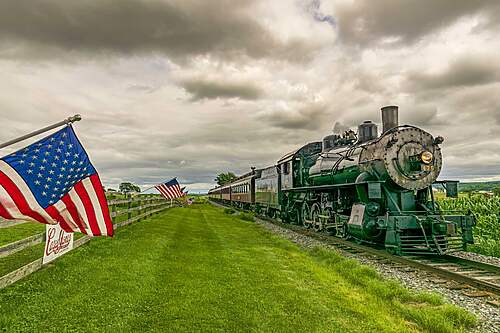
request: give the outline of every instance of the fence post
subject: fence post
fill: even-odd
[[[111,220],[113,224],[115,222],[115,218],[114,214],[116,210],[116,206],[117,205],[114,204],[110,205],[111,211]]]
[[[131,197],[128,198],[127,207],[127,220],[130,220],[131,218],[131,210],[130,212],[131,207],[131,203],[132,201]]]

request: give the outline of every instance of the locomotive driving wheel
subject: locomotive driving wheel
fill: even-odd
[[[311,227],[311,210],[307,202],[304,202],[302,206],[301,213],[301,222],[304,227],[309,228]]]
[[[318,204],[313,204],[311,210],[311,214],[312,226],[315,231],[320,231],[323,229],[323,225],[322,220],[320,216],[321,214],[321,210]]]

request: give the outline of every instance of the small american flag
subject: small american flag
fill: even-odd
[[[68,232],[81,232],[91,236],[113,236],[113,228],[103,188],[98,174],[71,126],[67,126],[51,135],[22,149],[0,159],[0,216],[9,219],[17,219],[26,220],[48,224],[55,224],[59,223],[62,229]]]
[[[173,199],[178,198],[183,196],[183,193],[177,180],[175,178],[167,182],[156,185],[155,188],[167,199]]]

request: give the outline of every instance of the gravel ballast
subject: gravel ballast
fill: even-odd
[[[386,278],[396,279],[407,288],[420,291],[435,292],[441,295],[451,303],[466,309],[478,316],[480,323],[476,331],[479,332],[485,332],[500,333],[500,309],[494,305],[488,304],[485,300],[478,297],[470,297],[463,294],[463,290],[453,290],[443,287],[444,281],[438,277],[429,273],[407,268],[395,267],[389,263],[383,263],[362,255],[355,255],[348,252],[342,251],[342,255],[352,258],[363,264],[371,266]],[[295,243],[304,248],[310,249],[319,246],[331,249],[339,252],[340,250],[333,246],[325,244],[320,241],[264,220],[257,219],[256,222],[272,232]],[[456,255],[463,258],[484,262],[496,265],[500,265],[499,259],[473,253],[461,252]]]

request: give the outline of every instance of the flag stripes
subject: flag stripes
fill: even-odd
[[[38,204],[34,198],[30,198],[29,192],[22,192],[21,188],[26,185],[23,180],[7,163],[0,161],[0,216],[9,219],[21,219],[34,221],[51,224],[60,223],[62,228],[68,232],[72,232],[79,231],[91,236],[102,236],[106,235],[111,236],[113,233],[113,227],[103,189],[97,174],[94,174],[78,183],[57,203],[44,209]],[[6,177],[8,173],[10,177]]]
[[[155,188],[167,199],[173,199],[178,198],[183,196],[183,193],[181,189],[179,184],[176,179],[174,179],[166,183],[156,185]]]
[[[113,236],[113,227],[104,192],[99,176],[91,164],[86,153],[77,138],[71,127],[66,128],[23,149],[0,159],[0,217],[8,219],[16,219],[51,224],[59,223],[62,229],[68,232],[81,232],[91,236]]]

